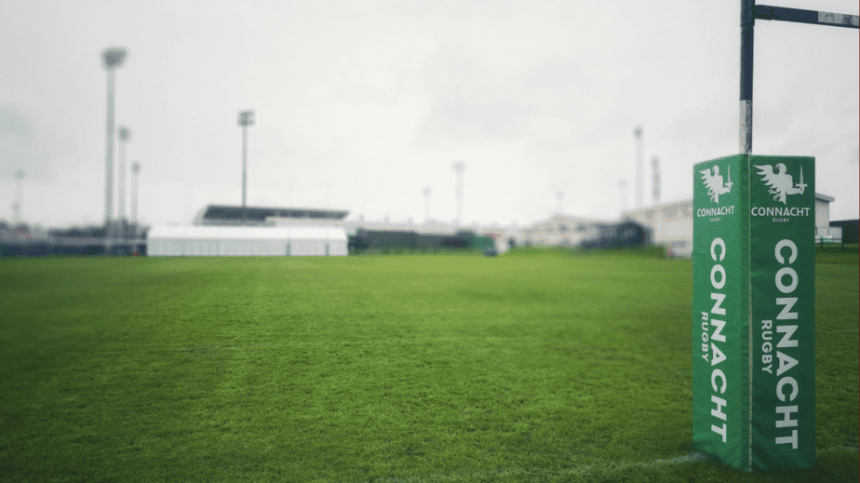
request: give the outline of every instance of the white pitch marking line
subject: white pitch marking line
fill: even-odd
[[[687,455],[638,463],[610,465],[587,465],[560,471],[557,474],[567,474],[584,475],[592,472],[597,469],[621,470],[634,467],[643,468],[704,462],[712,459],[704,453],[694,452]],[[439,474],[426,477],[411,476],[403,477],[390,477],[375,481],[395,483],[412,483],[450,481],[470,481],[476,477],[487,476],[505,477],[528,473],[520,467],[508,470],[476,472],[465,474]],[[818,454],[841,451],[858,452],[858,446],[835,446],[817,450]]]

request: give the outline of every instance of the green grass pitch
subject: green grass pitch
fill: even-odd
[[[818,464],[813,470],[746,474],[706,460],[691,458],[691,261],[662,259],[655,251],[578,253],[521,251],[490,259],[477,255],[417,255],[322,258],[56,258],[0,260],[0,480],[12,482],[215,481],[377,482],[660,481],[699,482],[858,481],[858,254],[819,253],[817,269],[817,426]]]

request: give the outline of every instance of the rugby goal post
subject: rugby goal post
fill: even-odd
[[[753,104],[752,100],[754,28],[756,19],[795,22],[858,29],[860,17],[856,16],[755,4],[755,0],[741,0],[740,154],[695,164],[694,170],[693,313],[693,440],[696,447],[726,464],[745,471],[808,468],[816,463],[814,314],[815,308],[815,158],[752,155]],[[723,175],[732,172],[731,183]]]

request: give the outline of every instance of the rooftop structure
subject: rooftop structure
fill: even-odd
[[[248,206],[244,209],[240,206],[222,205],[208,205],[197,214],[194,221],[194,225],[243,226],[267,226],[267,218],[284,218],[300,220],[313,220],[321,222],[341,221],[350,213],[345,210],[328,210],[297,208],[259,207]]]

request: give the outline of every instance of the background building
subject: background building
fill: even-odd
[[[693,229],[692,200],[663,204],[643,209],[624,212],[623,219],[635,221],[648,228],[651,234],[652,243],[666,246],[673,255],[688,257],[692,256]]]
[[[345,210],[327,210],[296,208],[248,207],[224,205],[208,205],[199,211],[194,220],[195,225],[209,226],[213,225],[222,226],[271,226],[275,224],[273,220],[278,219],[283,220],[282,224],[288,223],[321,224],[328,224],[341,221],[350,213]]]
[[[641,209],[628,211],[623,214],[623,219],[636,221],[649,229],[652,235],[652,242],[665,246],[678,256],[692,256],[693,230],[693,211],[692,200],[663,204]],[[830,236],[836,232],[830,227],[829,212],[829,205],[835,198],[819,193],[815,193],[815,213],[816,239],[822,236]]]
[[[563,215],[555,215],[548,220],[532,225],[522,230],[519,242],[524,245],[543,247],[568,247],[577,246],[584,240],[598,236],[601,222],[575,217]]]
[[[626,220],[619,222],[603,222],[562,215],[555,215],[546,221],[535,224],[522,230],[521,240],[524,245],[539,247],[570,247],[579,246],[587,248],[614,247],[614,248],[643,246],[651,243],[651,236],[648,228],[634,221]]]
[[[149,234],[148,254],[154,256],[273,256],[277,255],[312,256],[341,255],[368,250],[385,252],[406,250],[431,251],[438,249],[459,249],[482,250],[494,247],[496,252],[507,250],[507,231],[502,228],[493,228],[488,236],[473,230],[457,230],[453,225],[431,224],[401,224],[384,222],[346,221],[349,211],[278,207],[247,207],[224,205],[208,205],[196,214],[193,226],[169,226],[153,227]]]
[[[147,255],[152,256],[344,256],[348,254],[346,234],[342,228],[301,226],[295,227],[239,226],[155,226],[150,230],[147,242]]]
[[[858,226],[860,224],[860,220],[854,219],[856,220],[849,220],[831,221],[830,224],[831,228],[838,228],[841,233],[841,243],[857,244],[860,240],[860,230]]]
[[[247,207],[223,205],[209,205],[198,212],[193,225],[179,226],[155,226],[150,229],[147,238],[147,255],[152,256],[344,256],[348,254],[348,240],[346,232],[340,223],[349,211],[259,207]]]

